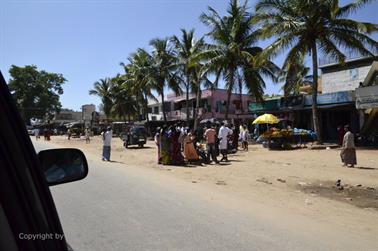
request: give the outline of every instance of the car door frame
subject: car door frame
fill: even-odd
[[[0,177],[0,202],[7,218],[15,240],[17,245],[20,250],[67,250],[67,245],[64,237],[60,240],[55,237],[64,235],[55,205],[50,191],[42,171],[39,167],[38,159],[32,143],[26,129],[26,127],[17,109],[8,87],[0,70]],[[21,234],[34,234],[36,240],[28,240],[21,238]],[[37,235],[39,234],[53,234],[48,236]]]

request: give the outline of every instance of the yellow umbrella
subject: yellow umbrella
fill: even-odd
[[[253,124],[274,124],[279,123],[280,120],[278,118],[271,114],[264,114],[256,118],[253,122]]]

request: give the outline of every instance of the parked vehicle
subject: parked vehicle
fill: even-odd
[[[137,145],[142,148],[146,143],[147,139],[147,134],[146,130],[144,126],[132,126],[127,132],[122,134],[121,137],[124,142],[124,146],[127,148],[131,145]]]

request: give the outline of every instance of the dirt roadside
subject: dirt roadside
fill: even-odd
[[[231,163],[222,165],[193,166],[183,167],[156,165],[156,148],[153,142],[149,141],[146,147],[142,149],[137,148],[125,149],[120,139],[115,138],[112,142],[112,160],[128,166],[133,166],[146,169],[153,169],[197,186],[204,186],[215,191],[248,201],[252,206],[255,201],[283,211],[288,211],[332,225],[336,224],[346,230],[352,231],[369,238],[376,238],[378,234],[378,150],[357,150],[358,168],[342,168],[339,157],[339,150],[335,149],[327,150],[268,151],[259,145],[251,145],[248,152],[240,152],[230,156]],[[86,153],[101,158],[101,139],[97,137],[92,138],[91,144],[86,144],[84,139],[73,139],[69,141],[64,137],[52,137],[52,143],[65,147],[74,147],[82,149]],[[336,185],[337,179],[341,181],[340,186]]]

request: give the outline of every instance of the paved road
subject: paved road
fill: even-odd
[[[127,164],[102,162],[93,156],[88,156],[90,168],[88,177],[82,181],[56,186],[51,188],[67,239],[75,250],[207,250],[328,250],[333,249],[350,250],[352,240],[337,241],[321,237],[322,233],[318,235],[297,229],[295,223],[291,225],[272,220],[267,220],[260,214],[247,213],[233,208],[239,207],[234,205],[226,206],[210,200],[207,192],[200,193],[192,187],[199,184],[181,184],[169,177],[163,178],[154,175],[160,175],[156,171],[127,166]],[[35,144],[38,149],[49,147],[42,142]]]

